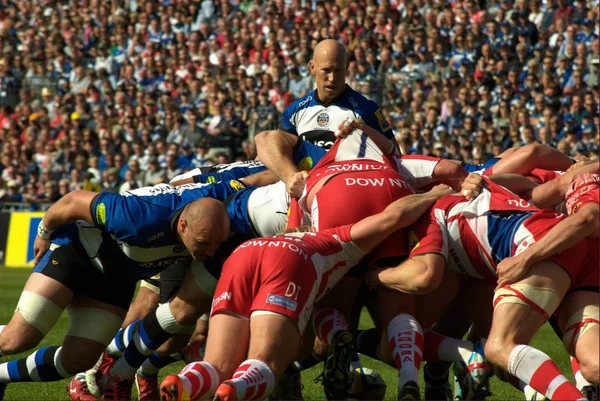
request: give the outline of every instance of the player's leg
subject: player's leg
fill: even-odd
[[[100,390],[98,387],[98,378],[107,373],[126,347],[135,332],[141,323],[141,319],[155,308],[158,303],[160,274],[151,278],[142,281],[133,303],[130,306],[122,326],[106,349],[93,367],[84,372],[77,373],[72,379],[66,388],[70,399],[74,401],[93,401],[100,396]]]
[[[187,399],[193,400],[198,399],[211,399],[219,384],[224,380],[231,377],[238,366],[246,358],[250,333],[250,325],[247,317],[232,313],[228,311],[221,311],[211,317],[210,322],[211,329],[207,339],[207,345],[204,361],[189,363],[179,374],[167,376],[162,382],[160,387],[161,399],[172,401]]]
[[[42,273],[33,272],[28,279],[19,300],[14,314],[9,322],[0,333],[0,357],[19,353],[34,348],[45,336],[56,323],[62,312],[71,302],[73,295],[72,291],[64,284]],[[41,263],[51,263],[49,258],[42,258],[36,270],[42,270]]]
[[[168,340],[172,336],[180,331],[184,326],[193,325],[202,314],[209,310],[216,283],[216,279],[200,264],[193,263],[191,267],[186,273],[183,283],[176,296],[171,300],[159,306],[156,310],[145,317],[137,331],[133,335],[132,340],[123,353],[123,357],[111,368],[108,377],[103,378],[109,386],[117,382],[122,383],[127,382],[132,383],[137,370],[147,358]]]
[[[126,308],[132,300],[135,285],[128,283],[115,283],[88,263],[82,263],[71,269],[67,268],[72,292],[76,291],[79,295],[72,299],[68,310],[69,316],[69,327],[62,347],[45,347],[27,358],[0,365],[0,372],[4,371],[7,377],[0,373],[0,381],[47,381],[60,380],[77,372],[90,368],[97,361],[98,357],[114,336],[121,324],[126,313]],[[66,246],[63,251],[52,255],[52,260],[64,261],[64,254],[74,256]]]
[[[577,358],[580,372],[584,379],[593,384],[598,385],[600,378],[598,355],[600,355],[599,342],[600,342],[599,333],[599,293],[590,291],[576,291],[568,294],[557,312],[558,323],[560,328],[563,333],[563,342],[569,353]]]
[[[290,318],[279,314],[256,311],[250,319],[250,341],[247,359],[240,363],[230,379],[221,384],[215,393],[215,399],[226,401],[241,400],[259,400],[268,398],[273,389],[275,384],[289,364],[293,361],[298,351],[300,340],[300,335],[297,322]]]
[[[507,371],[550,399],[576,400],[584,398],[574,385],[562,374],[556,364],[544,353],[528,345],[533,336],[541,326],[556,309],[568,290],[571,281],[569,276],[557,263],[550,261],[544,261],[533,266],[524,278],[514,284],[506,286],[497,291],[494,300],[495,304],[492,327],[485,348],[485,353],[490,362]]]

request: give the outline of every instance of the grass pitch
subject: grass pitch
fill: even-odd
[[[25,282],[29,274],[29,269],[11,269],[0,267],[0,324],[7,324],[13,313]],[[43,383],[21,383],[9,385],[4,400],[68,400],[68,396],[66,391],[67,379],[59,382]],[[568,356],[560,341],[549,326],[545,325],[533,340],[532,345],[542,350],[552,357],[571,380],[573,379]],[[385,400],[395,400],[397,393],[397,371],[387,365],[367,357],[360,356],[364,365],[377,371],[385,381],[388,386]],[[323,365],[319,365],[303,373],[304,398],[308,400],[324,399],[320,385],[312,382],[320,373]],[[523,394],[494,377],[491,383],[491,390],[493,394],[487,400],[524,400]],[[61,343],[68,324],[66,314],[63,314],[56,325],[39,346],[56,345]],[[174,373],[182,368],[183,363],[177,363],[169,366],[161,371],[161,377],[167,374]],[[363,313],[360,324],[361,328],[373,327],[373,323],[367,313]],[[10,358],[10,359],[24,357],[31,352],[27,352]],[[9,357],[3,357],[0,362],[8,361]],[[424,387],[421,373],[421,386]],[[136,397],[134,385],[134,398]]]

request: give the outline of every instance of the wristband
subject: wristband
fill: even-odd
[[[39,237],[46,240],[50,239],[51,235],[53,234],[54,230],[51,230],[47,229],[43,223],[43,220],[39,223],[37,232]]]

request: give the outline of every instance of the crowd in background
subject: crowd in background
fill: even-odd
[[[416,153],[480,163],[510,147],[536,142],[553,146],[570,155],[598,156],[600,118],[598,113],[599,11],[597,0],[463,0],[311,0],[0,0],[0,201],[25,204],[34,210],[74,189],[118,192],[164,182],[190,168],[255,158],[254,134],[280,126],[282,110],[315,87],[308,65],[314,45],[325,38],[339,39],[347,48],[349,57],[347,84],[382,105],[383,113],[393,125],[403,154]]]

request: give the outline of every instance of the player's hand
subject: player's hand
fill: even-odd
[[[363,122],[357,119],[347,118],[338,126],[338,130],[334,133],[337,138],[344,138],[350,134],[354,129],[361,129]]]
[[[49,248],[50,246],[50,240],[43,239],[38,235],[35,240],[34,243],[34,257],[33,264],[36,265],[40,260]]]
[[[484,181],[481,175],[474,173],[470,173],[463,182],[461,186],[461,194],[468,200],[474,199],[480,194]]]
[[[454,194],[455,192],[451,187],[445,184],[439,184],[434,187],[430,190],[430,194],[435,195],[439,197],[441,197],[445,195]]]
[[[308,176],[308,172],[304,171],[300,171],[291,175],[289,179],[286,182],[286,186],[288,193],[292,198],[299,199],[302,195],[306,184],[306,180]]]
[[[497,275],[498,277],[496,290],[497,290],[506,285],[514,283],[521,279],[529,270],[530,266],[526,259],[521,254],[519,255],[507,258],[498,264],[497,269]]]

